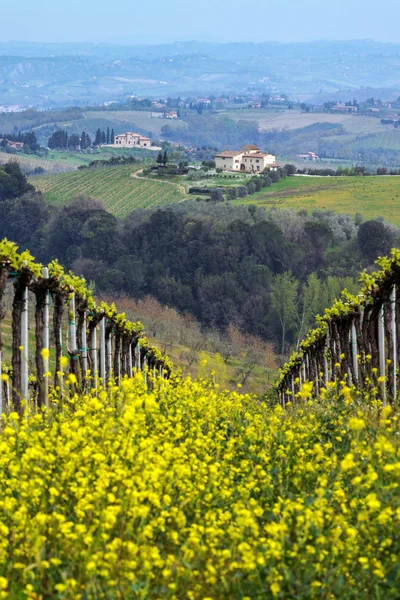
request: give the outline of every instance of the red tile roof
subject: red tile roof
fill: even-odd
[[[228,150],[215,155],[215,157],[220,157],[224,158],[224,157],[228,158],[228,157],[232,158],[236,156],[240,155],[243,153],[240,151],[232,151]]]

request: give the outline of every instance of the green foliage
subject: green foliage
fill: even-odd
[[[19,197],[25,193],[34,190],[33,186],[29,184],[25,175],[22,171],[18,163],[19,162],[9,162],[0,168],[0,202],[3,201]]]
[[[127,320],[125,313],[118,313],[114,304],[110,306],[103,302],[97,307],[91,291],[87,287],[85,279],[70,272],[66,273],[57,260],[53,260],[48,266],[49,278],[58,284],[59,289],[68,292],[68,298],[73,293],[83,301],[87,309],[92,313],[91,317],[96,315],[100,318],[106,315],[120,332],[143,337],[142,346],[149,355],[153,357],[169,371],[173,368],[167,357],[162,355],[159,350],[148,343],[146,338],[142,334],[144,325]],[[0,242],[0,266],[15,274],[22,271],[31,273],[32,277],[38,279],[42,279],[42,265],[37,263],[28,251],[18,253],[18,245],[3,238]]]
[[[280,371],[280,376],[275,384],[277,389],[281,387],[287,374],[290,373],[295,366],[303,363],[305,352],[317,341],[324,337],[327,332],[327,325],[329,322],[354,315],[356,310],[367,305],[372,304],[386,285],[392,281],[397,273],[400,266],[400,250],[393,248],[390,257],[381,257],[377,259],[375,264],[381,269],[370,274],[365,270],[361,276],[363,286],[357,295],[353,295],[344,289],[341,295],[341,298],[336,300],[333,305],[325,310],[323,316],[317,316],[318,327],[308,332],[306,338],[301,342],[299,352],[293,353],[289,361],[284,365]]]

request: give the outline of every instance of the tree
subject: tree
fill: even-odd
[[[71,149],[75,150],[79,145],[80,144],[80,140],[79,135],[75,134],[73,134],[69,137],[68,144],[68,148]]]
[[[297,347],[303,337],[304,337],[308,330],[312,328],[315,322],[315,318],[325,307],[322,305],[324,304],[322,290],[322,283],[316,273],[311,273],[308,277],[306,283],[303,288],[302,307],[300,324],[298,336]]]
[[[81,139],[80,144],[81,150],[85,150],[87,147],[86,133],[84,130],[81,135]]]
[[[110,129],[108,125],[107,129],[106,138],[106,144],[109,145],[110,143]]]
[[[34,191],[33,186],[29,184],[25,175],[21,169],[18,162],[10,162],[5,165],[0,167],[0,201],[16,198],[27,192]]]
[[[67,149],[69,144],[68,139],[68,132],[61,130],[57,130],[52,134],[48,140],[48,147],[51,149]]]
[[[309,258],[313,269],[318,268],[323,259],[325,249],[329,246],[333,238],[333,233],[329,224],[324,221],[310,221],[305,223],[304,228],[305,233],[312,247],[313,253]]]
[[[113,144],[115,143],[115,138],[114,129],[111,130],[110,143]]]
[[[166,166],[168,162],[168,155],[166,150],[165,149],[162,161],[163,165]]]
[[[101,143],[102,137],[102,133],[99,127],[96,132],[94,143],[95,146],[99,146]]]
[[[280,325],[281,337],[281,354],[284,354],[286,345],[287,336],[288,332],[292,330],[297,326],[298,322],[297,298],[299,281],[293,276],[291,270],[282,274],[278,274],[273,277],[272,286],[272,290],[270,295],[271,309],[271,317],[277,319]]]
[[[358,245],[361,253],[367,260],[369,264],[371,263],[379,256],[385,255],[389,253],[392,246],[394,237],[391,231],[382,221],[374,220],[369,220],[359,226],[358,233]]]
[[[163,156],[162,152],[159,152],[157,157],[156,162],[160,165],[164,164],[163,163]]]
[[[297,170],[297,168],[295,165],[291,164],[286,164],[284,167],[284,169],[286,173],[287,176],[291,176],[295,174]]]

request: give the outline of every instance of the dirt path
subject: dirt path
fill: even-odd
[[[139,174],[143,173],[143,169],[140,170],[135,172],[131,172],[131,177],[149,181],[162,183],[166,184],[171,185],[178,188],[182,195],[187,196],[188,194],[185,187],[181,184],[164,180],[165,181],[158,181],[157,179],[143,176],[139,176]]]

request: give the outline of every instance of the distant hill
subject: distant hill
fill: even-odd
[[[1,103],[5,105],[14,104],[50,106],[83,104],[115,100],[132,93],[159,96],[201,94],[246,89],[251,86],[267,91],[276,90],[287,93],[293,98],[314,99],[319,95],[324,99],[339,92],[354,94],[367,88],[378,88],[394,98],[399,95],[400,87],[397,76],[400,53],[400,45],[365,41],[319,42],[285,44],[273,43],[231,43],[225,44],[189,42],[148,46],[121,46],[105,44],[52,44],[13,42],[0,44],[0,85]]]

